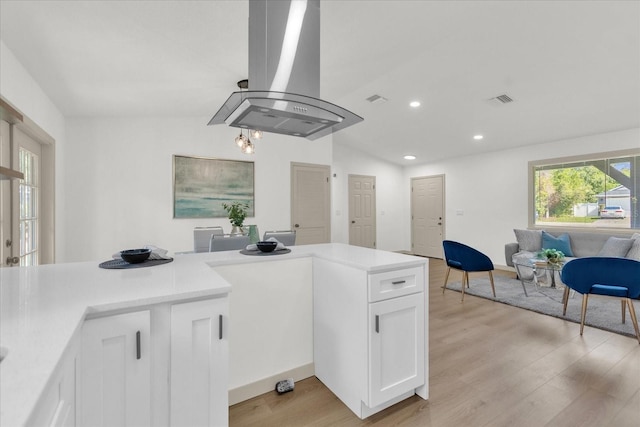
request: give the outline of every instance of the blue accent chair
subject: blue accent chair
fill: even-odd
[[[446,262],[448,267],[443,288],[443,295],[446,288],[449,275],[451,269],[462,271],[463,277],[461,285],[462,301],[464,300],[465,290],[465,285],[469,288],[469,272],[488,272],[494,298],[495,296],[495,289],[492,271],[494,270],[494,266],[491,260],[483,253],[471,247],[458,242],[447,240],[443,240],[443,246]]]
[[[640,261],[623,258],[599,257],[585,257],[572,260],[565,264],[561,273],[562,280],[567,286],[565,290],[563,314],[565,314],[568,301],[568,293],[570,288],[583,295],[581,317],[580,336],[583,332],[589,295],[596,295],[621,298],[622,318],[622,323],[625,323],[625,306],[629,308],[629,312],[632,319],[637,338],[640,344],[640,334],[638,322],[632,300],[640,298]]]

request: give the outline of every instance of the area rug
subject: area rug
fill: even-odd
[[[562,302],[564,287],[560,285],[558,288],[542,287],[537,288],[532,284],[525,284],[529,297],[525,295],[520,281],[497,275],[493,275],[496,291],[496,299],[492,294],[489,278],[470,278],[470,287],[465,290],[466,294],[480,297],[555,317],[571,321],[579,324],[582,301],[582,294],[571,292],[568,304],[566,317],[562,315]],[[628,336],[635,337],[634,327],[627,309],[626,318],[626,323],[621,323],[621,305],[619,299],[590,296],[587,311],[585,325]],[[460,282],[448,282],[447,288],[460,292]],[[640,301],[635,300],[634,305],[637,314],[640,318]]]

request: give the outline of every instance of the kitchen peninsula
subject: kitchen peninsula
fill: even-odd
[[[147,395],[142,397],[143,406],[149,408],[149,425],[177,424],[183,415],[181,390],[191,387],[183,382],[188,356],[184,350],[203,340],[221,344],[211,355],[219,358],[211,373],[229,383],[231,404],[263,392],[261,387],[273,387],[272,379],[290,374],[302,378],[315,374],[361,419],[415,393],[426,399],[428,395],[427,261],[421,258],[339,244],[293,246],[290,254],[269,256],[243,256],[236,251],[182,255],[166,265],[123,270],[100,270],[95,262],[51,265],[0,270],[1,309],[0,345],[9,351],[0,365],[0,425],[24,425],[38,421],[49,422],[70,419],[80,425],[92,404],[82,389],[89,366],[96,360],[86,347],[104,327],[105,318],[139,322],[142,315],[142,327],[135,326],[131,340],[134,363],[148,363]],[[222,401],[226,421],[227,389],[211,398]],[[380,354],[402,364],[380,365]],[[209,408],[209,424],[216,425],[216,410]],[[270,329],[272,322],[288,325],[286,330]],[[262,345],[261,352],[250,351],[255,345]],[[204,379],[198,386],[210,386]],[[136,356],[136,345],[143,350]]]

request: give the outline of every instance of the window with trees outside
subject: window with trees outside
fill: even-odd
[[[626,152],[606,153],[579,158],[565,159],[552,159],[544,161],[530,162],[530,168],[532,175],[532,217],[534,225],[543,227],[550,226],[604,228],[640,229],[640,215],[638,211],[638,198],[640,191],[640,151],[634,150]]]

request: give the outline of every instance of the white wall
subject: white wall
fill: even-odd
[[[376,182],[377,248],[385,250],[408,250],[409,233],[406,227],[407,223],[408,207],[403,198],[405,184],[402,167],[397,165],[385,162],[361,152],[334,143],[333,152],[333,167],[332,172],[336,175],[332,179],[332,242],[349,243],[349,216],[348,175],[364,175],[376,177]]]
[[[68,240],[64,253],[58,255],[58,261],[105,260],[119,250],[153,244],[173,252],[193,250],[193,226],[221,225],[229,233],[230,225],[227,218],[205,219],[173,219],[172,164],[173,154],[255,161],[255,218],[247,218],[246,224],[257,224],[261,233],[269,229],[286,229],[290,227],[290,162],[298,162],[331,165],[332,153],[331,136],[316,141],[271,134],[256,143],[256,154],[252,156],[242,154],[233,141],[239,130],[223,126],[205,126],[210,117],[188,118],[71,118],[67,119],[67,143],[65,147],[67,163],[61,183],[67,190],[64,211]]]
[[[478,249],[487,254],[496,265],[505,265],[504,252],[504,244],[515,241],[513,228],[526,228],[528,224],[528,161],[636,148],[640,148],[640,129],[636,129],[551,142],[474,156],[460,157],[439,162],[406,168],[404,180],[408,183],[412,177],[417,177],[441,174],[445,174],[445,219],[446,223],[445,238],[460,241]],[[410,191],[405,191],[404,207],[410,205]],[[456,210],[463,210],[463,215],[457,215]]]
[[[62,114],[18,60],[10,49],[0,39],[0,94],[43,129],[58,142],[64,140],[65,130],[64,118]]]

